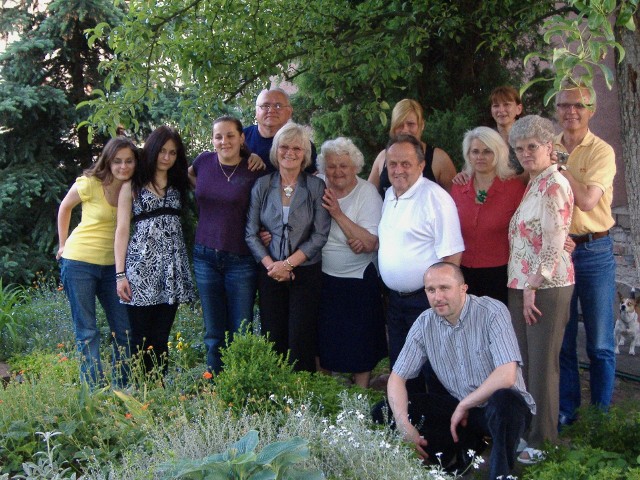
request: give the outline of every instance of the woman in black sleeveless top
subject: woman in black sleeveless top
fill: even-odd
[[[424,128],[423,110],[419,103],[410,99],[404,99],[396,104],[392,112],[390,135],[407,134],[412,135],[420,141]],[[447,153],[441,149],[433,147],[421,141],[425,154],[425,166],[423,172],[423,176],[437,183],[446,190],[450,191],[452,178],[456,175],[456,169]],[[391,186],[388,176],[385,160],[385,149],[378,155],[372,167],[368,180],[376,186],[383,197],[387,188]]]

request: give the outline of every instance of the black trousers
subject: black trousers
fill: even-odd
[[[160,366],[162,373],[166,373],[168,368],[168,338],[177,313],[178,304],[159,304],[148,306],[127,306],[132,333],[131,343],[134,353],[143,352],[145,373],[151,372],[155,366]]]
[[[295,363],[294,368],[299,371],[316,371],[315,358],[317,354],[317,328],[322,278],[321,263],[308,266],[299,266],[294,269],[295,280],[286,282],[278,282],[268,276],[265,266],[259,266],[258,286],[260,311],[263,332],[269,334],[269,339],[274,342],[276,351],[284,355],[290,350],[290,361]]]
[[[450,419],[460,401],[448,394],[409,394],[409,419],[428,443],[425,450],[433,461],[441,453],[440,460],[445,467],[459,454],[471,449],[477,451],[477,447],[485,436],[492,437],[492,449],[490,459],[490,479],[495,479],[501,475],[506,478],[513,467],[516,456],[516,450],[519,440],[530,423],[532,416],[528,407],[521,394],[514,389],[500,389],[493,393],[484,407],[477,407],[470,410],[466,427],[458,426],[457,431],[459,442],[455,443],[450,432]],[[384,423],[394,419],[386,400],[373,407],[372,415],[375,422]]]

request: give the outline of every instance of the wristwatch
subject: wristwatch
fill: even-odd
[[[534,287],[527,281],[524,282],[524,287],[527,289],[535,291],[538,290],[538,287]]]

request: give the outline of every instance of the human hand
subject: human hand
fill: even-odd
[[[354,253],[359,254],[365,251],[365,246],[364,244],[361,240],[354,238],[350,239],[348,239],[347,242],[349,246]]]
[[[267,268],[267,272],[268,276],[279,282],[293,280],[295,279],[295,275],[292,270],[288,269],[284,261],[277,261],[270,264]]]
[[[253,153],[249,156],[248,163],[248,168],[250,171],[265,170],[266,166],[262,159],[257,154]]]
[[[458,425],[465,427],[467,426],[468,414],[468,410],[459,403],[452,415],[450,425],[450,431],[453,439],[456,444],[459,440],[457,433],[457,429]]]
[[[56,259],[58,262],[62,256],[64,250],[64,246],[60,246],[56,254]]]
[[[418,431],[412,424],[407,421],[406,423],[401,426],[399,425],[398,427],[403,434],[404,440],[408,442],[413,443],[414,447],[420,458],[424,460],[428,459],[429,456],[424,449],[428,444],[427,440],[422,437]]]
[[[117,295],[121,300],[126,302],[130,302],[132,294],[131,288],[127,278],[126,277],[121,279],[117,280],[116,287],[117,285]]]
[[[576,245],[572,238],[569,236],[567,236],[564,243],[564,250],[570,254],[572,254],[576,247]]]
[[[264,246],[267,247],[271,244],[272,236],[269,231],[262,229],[261,228],[258,234],[261,241]]]
[[[458,185],[462,186],[467,184],[470,180],[470,175],[463,171],[455,175],[453,179],[452,178],[452,183]]]
[[[542,317],[542,314],[535,304],[535,299],[536,291],[526,288],[523,291],[523,314],[527,325],[533,325],[537,323],[538,319],[535,314]]]
[[[331,217],[335,218],[341,215],[342,213],[337,196],[335,194],[330,188],[326,188],[322,199],[323,203],[322,204],[325,209],[330,213]]]

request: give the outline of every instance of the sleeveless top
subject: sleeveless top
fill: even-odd
[[[423,175],[424,177],[437,183],[432,169],[433,159],[435,148],[427,144],[425,151],[425,165],[423,171]],[[384,200],[386,190],[391,186],[391,183],[388,174],[386,163],[386,161],[384,162],[380,175],[380,178],[378,191]]]

